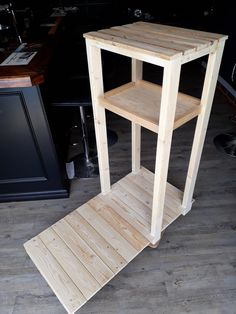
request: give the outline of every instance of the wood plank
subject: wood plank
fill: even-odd
[[[128,222],[133,225],[135,229],[139,231],[145,238],[148,238],[150,231],[150,221],[148,222],[135,211],[132,209],[130,205],[127,205],[124,201],[123,203],[123,198],[121,194],[118,192],[117,194],[119,195],[116,195],[116,191],[115,190],[111,193],[107,194],[105,198],[102,197],[104,196],[99,196],[110,206],[111,206],[114,211],[122,217]],[[121,199],[119,197],[120,195]]]
[[[117,28],[105,29],[98,31],[102,33],[102,34],[106,34],[130,40],[138,41],[140,43],[148,44],[154,46],[162,48],[175,50],[177,52],[182,52],[183,54],[187,54],[195,51],[195,48],[186,45],[182,45],[165,41],[159,40],[160,39],[154,36],[150,37],[144,35],[146,35],[145,33],[141,36],[137,33],[126,31],[129,29],[127,28],[119,29],[117,26]]]
[[[64,270],[79,289],[87,300],[93,295],[95,291],[99,290],[101,286],[90,273],[64,242],[51,227],[42,232],[39,236],[42,241]]]
[[[120,180],[119,184],[121,185],[124,190],[128,191],[149,208],[151,208],[152,204],[152,197],[149,196],[153,194],[148,191],[146,191],[144,187],[137,184],[136,183],[134,178],[134,180],[130,179],[130,176],[127,176]]]
[[[148,62],[148,63],[160,66],[165,66],[167,62],[168,64],[168,59],[162,58],[151,52],[148,56],[144,50],[135,48],[134,47],[128,52],[127,53],[126,45],[121,45],[117,46],[113,45],[109,42],[103,39],[97,39],[93,36],[89,36],[86,34],[83,35],[87,42],[92,45],[108,51],[111,52],[119,54],[124,56],[128,56],[131,58],[137,59],[141,61]]]
[[[133,259],[134,256],[138,253],[136,249],[128,242],[114,229],[99,215],[97,214],[95,210],[86,203],[77,210],[83,218],[87,220],[87,221],[102,237],[106,239],[106,240],[124,259],[128,262]]]
[[[176,219],[181,213],[181,209],[180,211],[181,205],[181,199],[177,199],[173,196],[168,194],[168,187],[166,190],[164,206],[163,220],[162,227],[162,229],[164,225],[169,225],[169,223]],[[151,199],[153,195],[153,183],[150,187],[147,181],[145,183],[143,179],[142,181],[142,185],[139,185],[137,181],[138,181],[138,177],[133,181],[132,182],[131,177],[127,177],[128,180],[130,180],[130,184],[133,184],[135,187],[136,185],[141,186],[149,195]],[[168,224],[164,221],[166,220],[168,223]],[[171,218],[171,220],[168,219]],[[150,189],[151,187],[151,191]]]
[[[169,206],[170,210],[175,212],[179,212],[180,207],[183,196],[183,192],[167,182],[166,192],[165,205]],[[153,175],[152,173],[152,179],[148,179],[147,177],[151,175],[145,176],[145,172],[146,168],[142,167],[138,176],[135,176],[131,174],[126,178],[131,181],[132,184],[137,185],[141,188],[144,189],[151,197],[153,194],[154,173]]]
[[[129,50],[131,50],[131,49],[135,51],[144,53],[148,56],[150,55],[168,60],[180,57],[182,53],[176,51],[176,50],[164,48],[159,47],[145,43],[142,43],[134,40],[126,39],[110,35],[97,32],[89,32],[84,35],[87,39],[97,40],[98,43],[103,41],[107,44],[111,45],[112,46],[124,48],[127,50],[127,54],[129,54]]]
[[[116,195],[119,193],[124,197],[124,203],[128,200],[131,202],[130,205],[135,212],[137,209],[137,213],[143,217],[147,222],[150,222],[150,219],[151,211],[150,211],[152,203],[152,198],[141,188],[132,186],[127,178],[125,177],[116,185],[120,187],[118,192]]]
[[[162,47],[170,48],[177,51],[181,51],[185,54],[187,54],[191,52],[194,52],[198,47],[196,43],[190,40],[190,43],[187,42],[183,40],[179,39],[179,41],[174,37],[169,37],[165,35],[158,34],[158,36],[154,36],[154,32],[152,32],[146,31],[142,33],[142,37],[140,39],[140,30],[135,28],[123,26],[115,26],[117,27],[113,27],[110,29],[118,31],[124,34],[124,36],[135,36],[139,36],[139,40],[149,42],[155,45],[158,45]]]
[[[152,26],[153,24],[144,28],[144,26],[136,23],[132,24],[129,24],[122,26],[129,29],[133,31],[141,32],[150,36],[156,36],[162,40],[166,40],[165,39],[169,42],[175,42],[181,44],[188,45],[192,45],[197,50],[205,48],[210,46],[211,42],[208,41],[210,40],[202,39],[198,38],[188,37],[183,34],[173,34],[169,32],[166,32],[166,30],[158,29],[153,29]]]
[[[106,241],[87,221],[80,215],[78,211],[75,210],[69,215],[64,218],[88,245],[102,260],[112,271],[114,273],[116,273],[123,268],[126,264],[126,260]]]
[[[208,40],[212,41],[217,40],[224,39],[224,40],[228,38],[228,36],[221,34],[207,32],[196,30],[189,29],[171,26],[166,25],[162,24],[149,23],[145,22],[137,22],[134,24],[140,25],[145,28],[147,27],[156,30],[162,29],[163,30],[167,33],[171,33],[175,35],[180,35],[178,34],[184,35],[187,37],[198,38],[202,40]]]
[[[154,182],[154,175],[151,171],[144,167],[141,167],[139,174],[139,175],[144,177],[147,180],[153,184]],[[173,185],[167,182],[167,191],[172,191],[175,196],[176,194],[176,198],[178,199],[182,199],[183,195],[183,192]]]
[[[97,197],[95,198],[97,199],[93,199],[88,202],[91,207],[96,210],[96,212],[114,228],[120,234],[138,251],[140,251],[145,247],[146,247],[148,243],[147,239],[143,236],[133,227],[131,223],[129,223],[118,214],[104,201],[101,198]]]
[[[88,245],[79,235],[68,223],[64,218],[52,226],[53,230],[58,234],[67,245],[73,253],[81,262],[98,282],[100,285],[104,285],[112,276],[113,278],[113,273],[110,269],[102,260]]]
[[[86,299],[81,292],[71,280],[70,278],[44,244],[39,237],[35,237],[30,240],[24,244],[25,249],[40,272],[56,295],[57,297],[69,313],[73,313],[86,302]]]
[[[179,215],[180,213],[181,202],[182,198],[178,198],[176,194],[169,190],[167,185],[166,189],[165,206],[166,210],[166,214],[171,216],[172,217],[176,216],[177,212]],[[139,176],[138,176],[131,175],[127,176],[127,180],[129,180],[131,185],[132,185],[135,189],[137,185],[140,189],[146,190],[147,195],[148,193],[151,198],[153,194],[153,183],[152,183],[144,178],[145,177]]]

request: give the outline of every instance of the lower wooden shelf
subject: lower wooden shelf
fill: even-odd
[[[74,313],[108,282],[139,253],[150,244],[151,212],[154,174],[142,167],[137,174],[129,174],[113,185],[111,191],[105,195],[100,194],[95,197],[66,216],[41,233],[24,244],[25,249],[40,272],[69,314]],[[167,182],[166,197],[162,231],[181,214],[180,208],[183,193]]]

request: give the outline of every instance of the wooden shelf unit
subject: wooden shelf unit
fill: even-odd
[[[85,34],[88,60],[100,175],[101,193],[26,243],[25,249],[68,313],[74,313],[148,245],[155,245],[160,240],[162,232],[178,217],[185,214],[191,209],[195,184],[212,103],[225,41],[228,36],[149,23],[139,22]],[[131,121],[132,129],[132,172],[111,186],[110,178],[105,109],[110,110]],[[184,191],[181,191],[167,182],[167,175],[173,130],[197,116],[196,127]],[[104,94],[101,55],[102,49],[130,57],[132,61],[132,81]],[[178,92],[181,65],[208,54],[208,62],[201,100]],[[141,126],[158,133],[156,155],[155,174],[142,167],[140,162],[141,142]],[[164,67],[162,87],[142,79],[142,61]]]

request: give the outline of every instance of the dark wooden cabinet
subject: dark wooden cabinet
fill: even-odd
[[[35,86],[19,88],[4,88],[0,89],[0,201],[18,200],[67,197],[68,191],[63,167],[61,168],[55,149],[43,103],[39,87]]]

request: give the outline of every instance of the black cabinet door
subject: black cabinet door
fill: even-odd
[[[0,200],[34,199],[47,198],[64,197],[68,195],[63,178],[63,173],[60,169],[55,149],[44,108],[39,88],[35,87],[2,89],[0,91]]]

